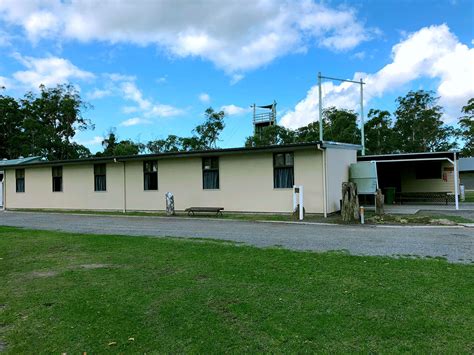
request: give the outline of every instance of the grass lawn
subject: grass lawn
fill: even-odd
[[[261,249],[215,241],[136,237],[83,235],[0,227],[0,347],[7,353],[112,353],[195,352],[206,353],[229,352],[404,352],[472,353],[474,349],[474,265],[451,264],[439,259],[403,259],[351,256],[341,252],[325,253],[296,252],[280,249]]]
[[[465,202],[474,202],[474,191],[466,191],[465,194]]]

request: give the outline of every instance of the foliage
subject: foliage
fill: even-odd
[[[303,127],[293,130],[277,125],[265,127],[260,131],[255,133],[253,136],[247,137],[245,145],[248,147],[253,147],[308,142],[315,142],[319,140],[319,122],[314,122]],[[352,111],[331,107],[324,110],[323,115],[323,129],[325,141],[332,141],[359,144],[360,137],[360,133],[357,127],[357,115]]]
[[[137,155],[141,152],[144,151],[145,147],[143,144],[134,142],[131,140],[126,140],[118,141],[114,129],[111,129],[108,134],[106,138],[102,141],[102,145],[105,150],[96,154],[96,156],[116,156]]]
[[[81,114],[90,107],[81,99],[77,90],[71,85],[59,85],[53,88],[47,88],[41,84],[38,93],[28,92],[23,98],[18,100],[7,96],[0,96],[0,147],[1,158],[16,158],[20,156],[42,156],[51,160],[75,158],[91,155],[87,148],[72,141],[77,131],[95,128],[90,121]]]
[[[474,157],[474,97],[468,100],[467,105],[462,108],[462,113],[466,114],[459,119],[459,125],[461,130],[460,134],[463,141],[464,141],[464,145],[461,151],[461,155],[468,157]]]
[[[245,147],[254,147],[274,145],[290,144],[295,142],[296,136],[294,131],[278,125],[263,127],[260,132],[246,138]]]
[[[217,142],[221,133],[225,126],[224,118],[226,114],[222,111],[216,112],[210,107],[205,112],[205,122],[195,127],[192,132],[196,134],[191,137],[179,137],[175,135],[170,135],[165,139],[154,140],[147,143],[146,148],[152,153],[158,153],[178,151],[188,151],[213,149],[217,148]]]
[[[443,260],[351,256],[341,252],[321,253],[291,251],[278,248],[257,248],[214,241],[98,235],[84,235],[1,227],[0,232],[0,283],[2,287],[0,294],[0,340],[7,354],[52,353],[222,353],[236,352],[261,353],[381,353],[388,350],[394,353],[472,353],[473,345],[472,332],[474,312],[472,305],[474,265],[448,263]]]
[[[438,99],[433,92],[429,91],[420,90],[418,91],[410,91],[406,96],[397,98],[398,106],[395,111],[396,121],[394,127],[394,132],[396,143],[396,150],[402,152],[422,152],[445,151],[455,148],[456,144],[452,139],[456,131],[451,127],[444,125],[441,119],[443,113],[441,106],[437,105]]]
[[[365,145],[367,154],[390,154],[396,150],[394,139],[394,135],[392,127],[391,114],[387,111],[372,109],[368,113],[368,121],[364,124],[365,136]]]

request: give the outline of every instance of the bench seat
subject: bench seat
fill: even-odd
[[[217,216],[221,216],[223,215],[222,211],[225,209],[222,207],[190,207],[185,209],[185,212],[187,212],[189,216],[193,215],[196,213],[216,213]]]

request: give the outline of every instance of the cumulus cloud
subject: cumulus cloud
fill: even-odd
[[[200,93],[198,97],[201,102],[204,103],[209,103],[211,99],[210,95],[206,93]]]
[[[89,139],[78,139],[74,138],[73,141],[79,144],[87,146],[94,146],[101,145],[103,140],[104,140],[104,137],[100,136],[94,136],[93,138]]]
[[[151,124],[151,121],[149,120],[138,117],[134,117],[121,122],[120,125],[120,126],[124,126],[126,127],[138,125],[143,124]]]
[[[95,99],[99,99],[112,95],[112,91],[108,89],[98,89],[96,88],[91,92],[87,94],[88,99],[95,100]]]
[[[437,93],[440,97],[440,104],[445,108],[448,121],[452,121],[456,118],[461,106],[466,103],[469,98],[474,97],[474,49],[460,42],[458,38],[452,33],[446,25],[424,27],[416,32],[409,35],[393,47],[391,62],[375,73],[371,74],[363,73],[355,73],[353,80],[363,79],[367,84],[364,88],[365,101],[369,102],[373,97],[380,97],[386,93],[393,91],[415,80],[422,78],[434,79],[437,83]],[[357,109],[359,101],[359,88],[358,84],[324,82],[322,86],[324,107],[332,106]],[[306,97],[297,104],[295,108],[282,117],[281,122],[284,126],[294,128],[302,126],[319,119],[318,110],[318,88],[316,84],[307,93]]]
[[[246,108],[234,105],[235,104],[231,104],[229,105],[225,105],[220,108],[220,110],[224,111],[227,115],[231,116],[236,115],[241,115],[247,113],[248,113],[252,110],[250,108]]]
[[[94,74],[80,69],[66,59],[52,56],[44,58],[25,57],[17,53],[13,56],[25,66],[27,70],[17,71],[13,73],[13,79],[30,88],[36,88],[42,84],[46,86],[54,86],[54,85],[68,82],[73,79],[78,80],[94,79]]]
[[[242,3],[238,1],[225,2],[218,0],[210,0],[201,2],[165,0],[161,1],[108,1],[92,2],[83,0],[73,1],[50,0],[41,2],[5,0],[0,3],[0,12],[5,21],[22,26],[28,37],[34,41],[42,38],[71,39],[82,41],[99,41],[133,43],[140,45],[156,44],[173,56],[182,57],[196,56],[210,61],[230,74],[239,73],[263,66],[284,55],[305,50],[310,46],[318,46],[337,51],[351,49],[377,35],[377,31],[364,26],[353,9],[347,7],[335,8],[309,0],[296,1],[260,0]],[[234,76],[232,80],[236,81],[243,76]]]

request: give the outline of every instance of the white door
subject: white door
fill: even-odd
[[[3,187],[4,181],[3,183],[4,177],[4,176],[3,172],[0,172],[0,208],[3,208]]]

